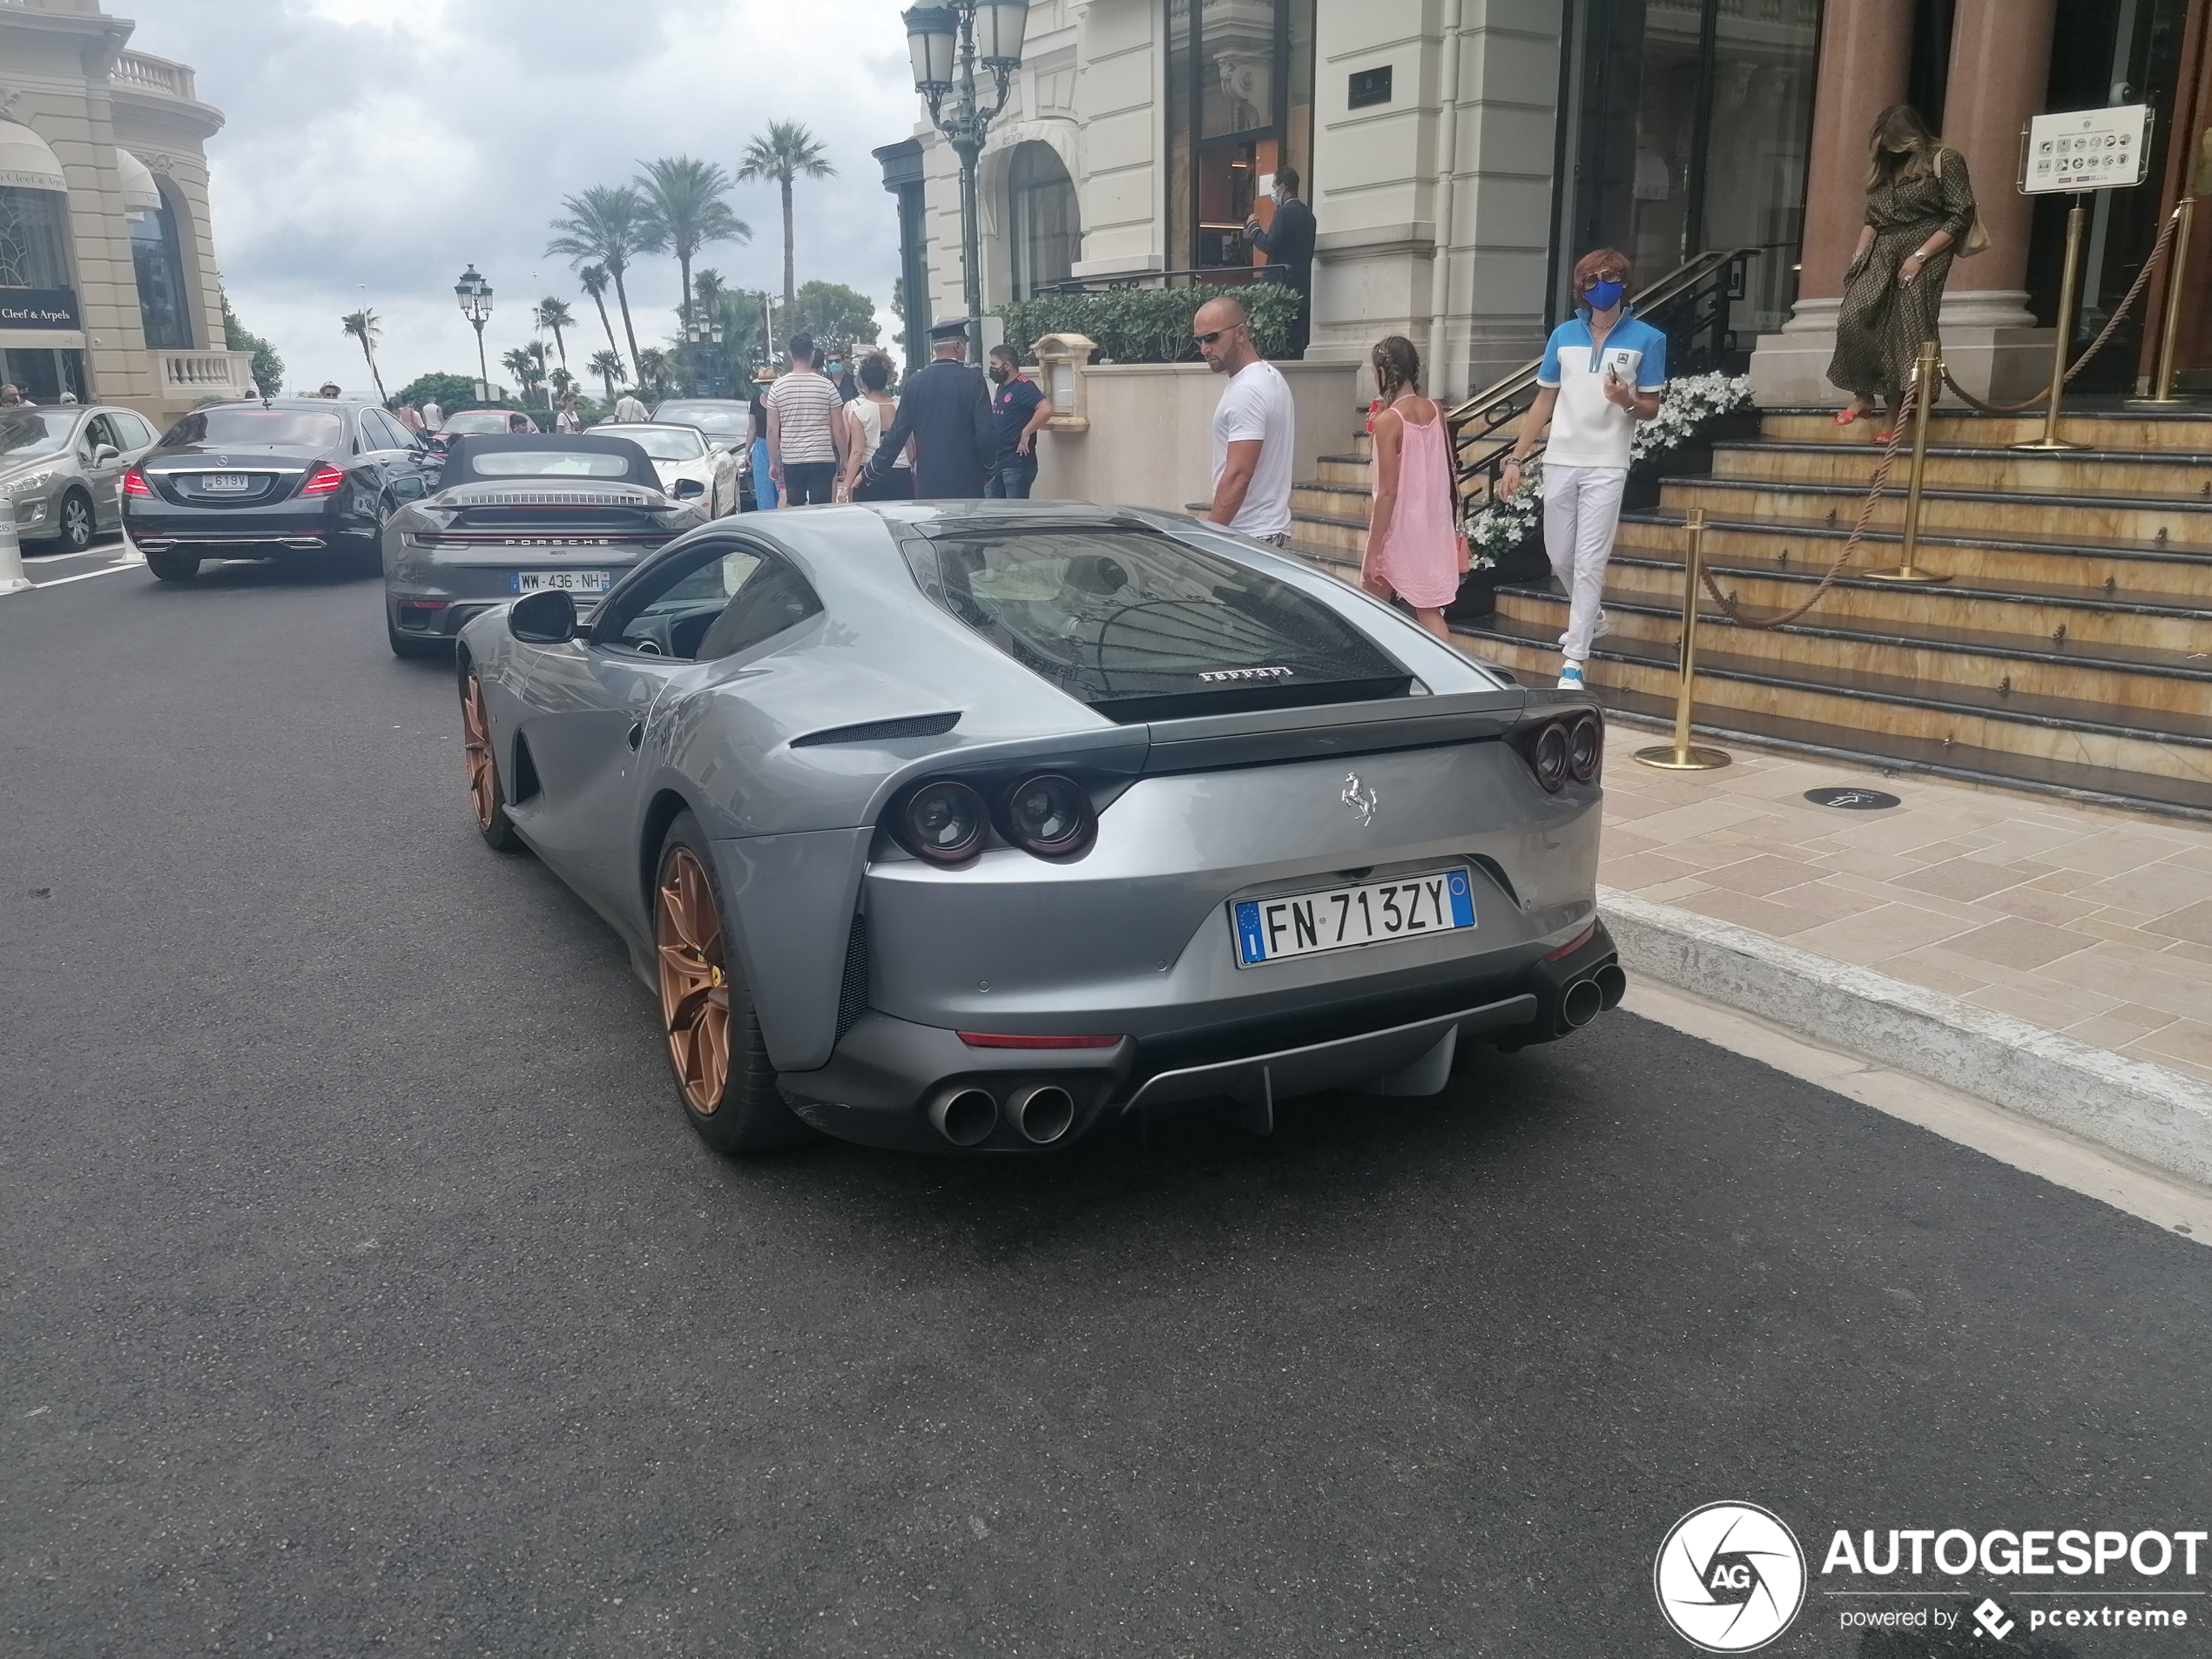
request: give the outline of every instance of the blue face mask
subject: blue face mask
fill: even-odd
[[[1619,304],[1624,294],[1624,284],[1601,280],[1591,285],[1586,291],[1587,301],[1594,311],[1608,311]]]

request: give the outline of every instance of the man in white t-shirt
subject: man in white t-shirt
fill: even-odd
[[[1294,403],[1286,380],[1253,347],[1245,310],[1236,299],[1223,296],[1198,308],[1192,327],[1199,352],[1215,373],[1231,376],[1211,421],[1212,502],[1206,519],[1280,547],[1289,541],[1295,422]]]
[[[651,416],[646,406],[636,395],[634,390],[626,388],[615,403],[610,418],[612,423],[645,423],[650,421]]]

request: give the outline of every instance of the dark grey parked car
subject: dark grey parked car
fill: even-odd
[[[718,522],[677,541],[619,581],[585,624],[566,591],[534,594],[467,624],[456,653],[472,799],[480,831],[496,849],[532,848],[627,940],[638,975],[658,991],[671,1063],[693,1126],[716,1147],[749,1152],[813,1129],[878,1146],[1015,1153],[1069,1142],[1102,1123],[1224,1096],[1262,1128],[1282,1097],[1335,1088],[1413,1096],[1441,1089],[1463,1039],[1517,1046],[1562,1035],[1617,1001],[1626,985],[1595,905],[1603,725],[1586,697],[1514,686],[1367,596],[1240,537],[1175,516],[1079,504],[946,502],[826,507]]]
[[[135,411],[105,405],[0,408],[0,501],[11,506],[19,539],[33,552],[83,551],[100,533],[121,527],[121,485],[127,469],[153,446],[156,436],[148,422]]]
[[[429,494],[396,512],[384,527],[383,568],[388,644],[401,657],[422,656],[448,648],[455,632],[481,610],[519,596],[555,590],[572,596],[580,614],[588,615],[617,580],[644,556],[704,521],[704,486],[679,482],[675,497],[664,494],[652,460],[635,442],[606,435],[461,435],[451,440]]]

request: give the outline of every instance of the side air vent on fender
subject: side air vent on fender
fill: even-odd
[[[791,747],[880,741],[904,738],[941,735],[952,730],[962,717],[959,711],[859,724],[807,733],[792,740]]]

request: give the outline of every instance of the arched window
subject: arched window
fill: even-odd
[[[1079,242],[1078,212],[1075,188],[1055,151],[1048,144],[1028,140],[1015,146],[1008,179],[1014,298],[1031,298],[1043,287],[1069,280]]]
[[[165,189],[160,209],[142,213],[130,224],[131,240],[146,346],[157,349],[191,348],[194,344],[191,330],[175,213]]]

